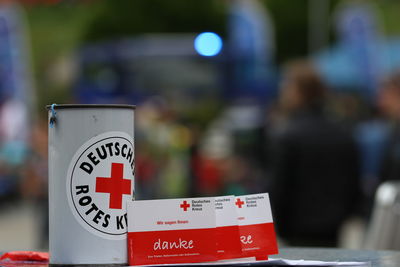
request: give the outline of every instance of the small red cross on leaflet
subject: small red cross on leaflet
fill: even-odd
[[[234,203],[239,207],[237,208],[242,208],[242,205],[244,205],[244,201],[241,201],[240,198],[237,198],[237,201]]]
[[[96,177],[96,187],[95,192],[100,193],[110,193],[109,209],[122,209],[122,201],[123,195],[131,195],[131,180],[123,178],[123,174],[124,164],[120,163],[112,163],[111,170],[111,177]]]
[[[180,204],[180,206],[184,211],[188,211],[186,210],[190,207],[190,203],[189,205],[186,200],[185,201],[184,200],[182,204]]]

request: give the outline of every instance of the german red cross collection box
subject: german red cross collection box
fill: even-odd
[[[124,105],[54,105],[48,106],[49,127],[49,239],[50,265],[117,264],[122,265],[127,264],[127,214],[126,203],[132,201],[134,194],[134,164],[135,160],[134,149],[134,106]]]

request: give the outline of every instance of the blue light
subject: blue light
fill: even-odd
[[[222,40],[218,34],[211,32],[205,32],[200,34],[195,38],[194,43],[194,47],[195,49],[200,55],[205,56],[214,56],[218,54],[221,51],[222,47]]]

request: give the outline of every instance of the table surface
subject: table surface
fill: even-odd
[[[278,255],[271,256],[271,258],[279,258],[296,260],[300,259],[309,260],[334,261],[354,261],[371,262],[371,267],[400,267],[400,251],[384,251],[362,250],[335,249],[331,248],[287,248],[285,249],[280,249],[280,254]]]
[[[357,261],[360,262],[370,262],[372,267],[400,267],[400,251],[384,251],[362,250],[354,250],[330,248],[281,248],[279,254],[269,257],[275,259],[280,258],[285,259],[298,260],[302,259],[307,260],[332,261],[351,262]],[[47,264],[35,265],[18,264],[14,265],[4,265],[0,263],[0,267],[5,266],[12,266],[21,267],[25,266],[32,267],[47,267]],[[261,266],[257,264],[244,264],[242,266],[257,266]]]

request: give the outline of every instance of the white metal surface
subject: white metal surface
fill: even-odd
[[[134,148],[133,144],[134,130],[134,106],[98,105],[59,105],[54,108],[56,118],[53,126],[49,128],[49,238],[50,264],[127,264],[126,223],[124,216],[126,212],[126,202],[134,198]],[[49,122],[53,112],[49,110]]]

